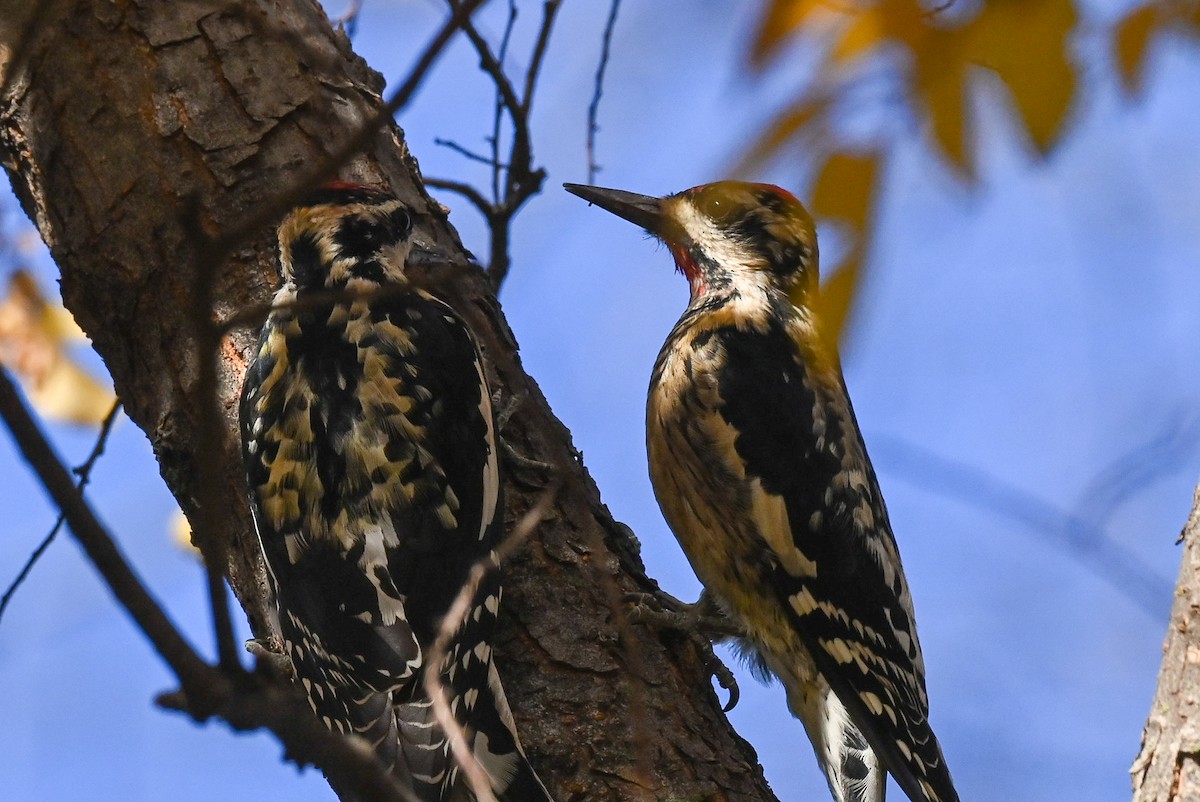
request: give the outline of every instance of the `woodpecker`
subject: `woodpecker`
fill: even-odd
[[[924,664],[916,632],[912,601],[882,496],[847,394],[836,349],[819,318],[818,253],[813,219],[797,199],[778,186],[720,181],[661,198],[568,183],[566,190],[639,226],[666,244],[690,286],[690,303],[666,340],[653,369],[647,406],[647,441],[651,481],[664,516],[705,588],[701,602],[713,603],[744,632],[739,643],[758,666],[782,680],[791,712],[803,723],[836,802],[882,802],[887,771],[913,802],[955,802],[959,799],[929,721]]]
[[[475,799],[451,753],[422,683],[423,671],[437,671],[451,699],[451,707],[498,800],[551,801],[523,752],[491,654],[501,594],[500,574],[492,569],[480,585],[469,615],[458,625],[442,665],[427,665],[441,621],[477,561],[493,562],[504,523],[497,430],[479,347],[471,329],[449,305],[410,283],[405,271],[414,243],[411,211],[385,190],[334,181],[287,215],[278,230],[278,257],[282,281],[245,378],[240,408],[243,455],[252,511],[271,582],[287,656],[314,712],[330,730],[366,738],[383,762],[425,802]]]

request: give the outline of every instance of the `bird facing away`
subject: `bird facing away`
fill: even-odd
[[[803,723],[837,802],[881,802],[888,771],[913,802],[958,802],[939,744],[929,724],[924,665],[914,623],[912,602],[884,503],[848,397],[836,351],[819,319],[817,247],[813,218],[791,194],[772,185],[720,181],[659,199],[618,190],[567,184],[568,191],[642,227],[666,243],[691,289],[689,304],[665,342],[653,369],[647,406],[647,442],[651,480],[662,511],[711,599],[741,630],[746,653],[783,682],[791,712]]]
[[[289,214],[278,228],[278,256],[283,281],[245,378],[240,411],[244,464],[256,526],[274,592],[285,649],[312,708],[329,729],[365,738],[387,766],[425,802],[474,799],[422,684],[423,671],[438,671],[455,716],[497,799],[548,802],[549,796],[524,755],[491,655],[501,593],[498,571],[487,573],[440,666],[426,665],[442,619],[478,561],[494,561],[504,522],[496,428],[488,386],[474,333],[447,304],[409,283],[405,270],[413,245],[411,212],[386,191],[334,181]]]

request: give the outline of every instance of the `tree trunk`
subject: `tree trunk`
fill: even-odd
[[[303,172],[338,150],[380,109],[380,78],[360,60],[315,4],[304,0],[114,0],[108,3],[73,0],[0,3],[0,36],[8,51],[0,107],[0,148],[14,188],[61,268],[63,298],[105,361],[129,415],[150,437],[164,477],[203,541],[226,557],[228,577],[258,637],[273,636],[266,581],[245,500],[238,448],[236,400],[254,333],[249,328],[232,331],[211,354],[193,321],[198,303],[205,319],[218,320],[268,300],[276,282],[271,219],[224,254],[212,244],[255,215]],[[621,594],[650,588],[632,535],[612,520],[562,426],[520,364],[517,347],[486,278],[466,257],[441,205],[429,198],[399,129],[388,123],[340,174],[346,179],[388,185],[415,210],[420,233],[463,258],[427,276],[428,286],[466,316],[481,340],[501,405],[516,409],[501,434],[522,455],[555,466],[553,477],[530,467],[509,472],[507,521],[512,525],[555,477],[562,481],[551,515],[509,562],[498,661],[526,748],[557,800],[704,799],[772,800],[752,750],[729,727],[689,642],[629,624]],[[216,360],[216,394],[205,389],[205,360]],[[206,439],[206,413],[215,404],[221,428]]]
[[[1200,798],[1200,485],[1194,495],[1194,506],[1181,536],[1184,550],[1169,626],[1163,649],[1164,654],[1157,687],[1143,735],[1141,750],[1131,769],[1134,789],[1133,802],[1193,802]]]

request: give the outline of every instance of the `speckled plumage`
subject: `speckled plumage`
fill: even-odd
[[[279,251],[283,282],[247,374],[240,407],[244,457],[256,525],[276,597],[286,652],[315,712],[331,730],[364,736],[387,765],[429,802],[472,798],[435,719],[421,680],[440,621],[477,561],[492,559],[502,533],[501,478],[491,400],[478,348],[470,329],[447,304],[409,283],[403,272],[410,248],[410,219],[404,205],[384,192],[339,183],[325,189],[281,223]],[[522,752],[490,651],[502,591],[498,571],[491,571],[481,584],[470,615],[455,634],[440,672],[459,722],[467,727],[475,753],[501,800],[549,800]]]
[[[882,802],[886,769],[914,802],[957,802],[958,798],[929,722],[924,665],[916,632],[911,598],[882,497],[845,388],[835,348],[820,327],[815,229],[805,209],[785,191],[767,185],[721,182],[658,199],[610,190],[567,185],[571,191],[643,226],[666,242],[692,290],[689,305],[671,332],[653,368],[647,407],[647,442],[651,477],[662,512],[708,592],[745,632],[745,649],[786,687],[791,712],[804,723],[837,802]]]

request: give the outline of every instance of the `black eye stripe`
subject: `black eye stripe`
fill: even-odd
[[[382,245],[384,232],[377,222],[354,214],[343,219],[336,232],[334,239],[341,257],[359,260],[365,260],[378,251]]]
[[[405,209],[398,207],[382,217],[368,213],[348,216],[342,220],[334,236],[341,257],[367,261],[385,246],[406,241],[411,230],[411,218]]]

